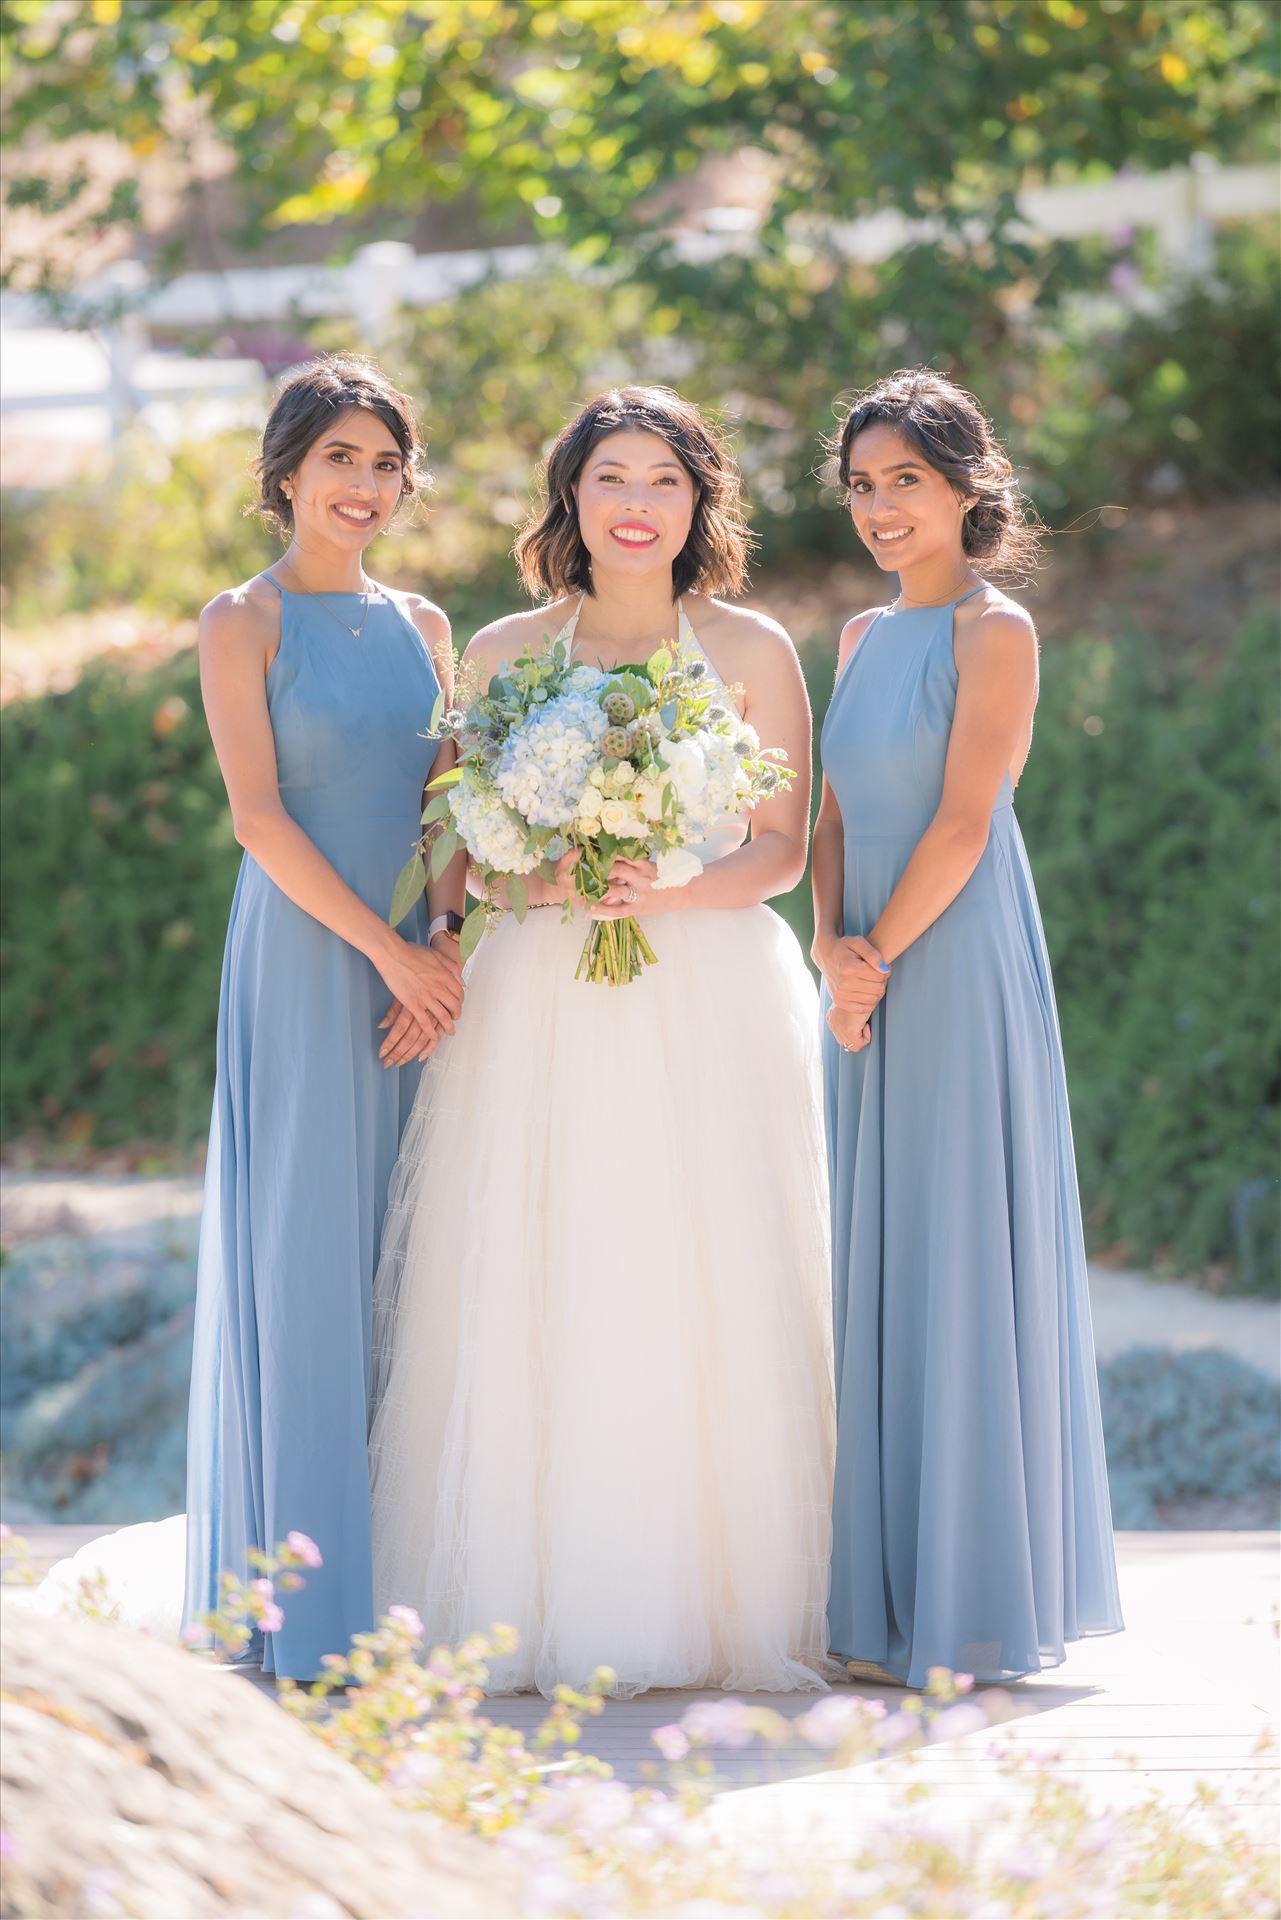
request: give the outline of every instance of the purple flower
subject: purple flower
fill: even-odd
[[[969,1693],[973,1688],[976,1681],[974,1675],[967,1673],[954,1673],[953,1678],[953,1684],[955,1691],[959,1694]]]
[[[285,1543],[290,1552],[298,1558],[309,1568],[319,1568],[323,1563],[322,1557],[318,1548],[313,1540],[305,1534],[297,1531],[292,1531],[287,1534]]]
[[[424,1636],[425,1630],[418,1612],[410,1606],[394,1604],[388,1607],[387,1618],[410,1635],[414,1640],[421,1640]]]
[[[282,1630],[284,1623],[284,1614],[278,1605],[272,1603],[265,1606],[259,1616],[258,1623],[262,1631],[273,1633]]]
[[[269,1602],[274,1599],[274,1584],[270,1578],[260,1578],[250,1582],[250,1591],[258,1595],[264,1600]]]
[[[686,1757],[690,1749],[690,1743],[685,1733],[680,1726],[672,1724],[652,1730],[651,1737],[665,1760],[676,1763]]]

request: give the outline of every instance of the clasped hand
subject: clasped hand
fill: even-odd
[[[827,1017],[827,1024],[840,1044],[848,1051],[858,1051],[869,1044],[871,1038],[870,1017],[884,996],[892,971],[877,949],[864,936],[846,936],[816,944],[813,957],[824,977],[832,1002]]]
[[[452,1034],[463,1005],[464,989],[456,939],[442,932],[428,949],[400,939],[392,958],[379,967],[383,978],[395,998],[378,1026],[388,1034],[378,1052],[384,1067],[399,1066],[411,1060],[426,1061],[446,1034]]]

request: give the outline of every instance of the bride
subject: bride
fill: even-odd
[[[697,410],[666,389],[629,387],[597,398],[559,436],[548,461],[545,505],[521,533],[516,553],[526,587],[552,604],[500,620],[476,635],[465,656],[482,683],[525,648],[560,634],[584,663],[612,670],[680,637],[769,744],[784,748],[798,779],[700,853],[705,869],[683,889],[659,890],[650,864],[618,862],[601,913],[640,917],[659,961],[621,989],[574,980],[584,922],[561,914],[573,882],[564,862],[554,883],[531,879],[531,911],[522,925],[507,915],[473,960],[466,1016],[425,1074],[393,1178],[375,1293],[375,1413],[371,1437],[376,1608],[407,1603],[419,1609],[430,1644],[505,1621],[519,1631],[519,1650],[494,1671],[498,1690],[584,1682],[599,1664],[613,1668],[619,1695],[654,1687],[815,1688],[824,1654],[833,1428],[825,1181],[815,993],[792,932],[763,902],[790,889],[804,872],[810,788],[810,712],[794,647],[774,621],[707,596],[742,589],[747,545],[735,467]]]

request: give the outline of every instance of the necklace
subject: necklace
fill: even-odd
[[[371,596],[374,590],[374,583],[368,582],[366,588],[359,596],[365,601],[364,609],[359,624],[354,627],[344,619],[329,605],[326,597],[320,593],[309,593],[304,596],[317,601],[336,623],[340,625],[354,640],[359,640],[367,621],[372,601]],[[292,576],[294,571],[290,566],[289,570]],[[283,567],[286,563],[282,562],[278,563]]]
[[[903,610],[911,610],[945,605],[957,597],[957,590],[956,589],[941,598],[924,601],[909,601],[900,589],[896,604]],[[971,574],[969,581],[958,583],[964,589],[967,585],[976,586],[983,584],[981,580]]]

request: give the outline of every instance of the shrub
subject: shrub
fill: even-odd
[[[1279,798],[1281,775],[1274,620],[1263,612],[1249,619],[1217,659],[1165,657],[1155,640],[1136,633],[1124,647],[1086,638],[1046,650],[1034,747],[1016,802],[1036,881],[1054,970],[1067,1063],[1079,1174],[1091,1240],[1138,1262],[1154,1260],[1256,1292],[1276,1289],[1281,1259],[1277,1169],[1281,1148],[1281,1004],[1277,992]],[[814,650],[805,661],[818,734],[831,690],[831,654]],[[812,922],[808,879],[779,905],[808,951]]]
[[[1093,1243],[1259,1291],[1276,1284],[1280,1018],[1276,990],[1278,781],[1273,623],[1264,615],[1249,619],[1218,659],[1171,657],[1137,633],[1125,646],[1085,638],[1047,651],[1035,746],[1017,801],[1039,889],[1058,990],[1084,1202]],[[207,1124],[222,943],[239,854],[202,715],[194,655],[186,652],[146,675],[96,663],[70,692],[15,704],[0,714],[0,792],[6,828],[6,883],[0,927],[0,971],[6,1011],[0,1117],[4,1138],[31,1133],[72,1148],[161,1142],[180,1154],[199,1141]],[[831,690],[831,655],[807,651],[806,669],[819,722]],[[779,905],[809,946],[808,882]],[[485,611],[478,604],[459,612],[459,631]]]
[[[1159,1508],[1176,1501],[1200,1498],[1231,1499],[1279,1490],[1277,1440],[1281,1425],[1281,1390],[1275,1381],[1228,1355],[1217,1351],[1175,1352],[1161,1347],[1136,1347],[1099,1368],[1100,1392],[1114,1524],[1123,1529],[1160,1526]]]

